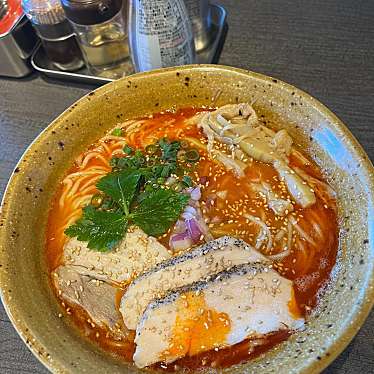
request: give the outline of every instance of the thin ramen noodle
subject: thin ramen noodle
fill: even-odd
[[[134,340],[142,331],[127,329],[120,317],[121,301],[134,280],[143,271],[137,270],[126,276],[111,277],[106,273],[96,278],[88,270],[78,278],[106,284],[114,293],[115,316],[119,316],[114,329],[96,323],[88,311],[71,297],[64,297],[64,291],[59,289],[54,279],[57,269],[68,264],[76,265],[64,252],[73,239],[66,234],[68,228],[78,224],[82,230],[87,228],[81,218],[85,207],[92,206],[92,212],[116,213],[126,223],[127,237],[105,242],[100,252],[85,247],[89,255],[97,253],[99,257],[117,251],[119,257],[122,249],[115,249],[123,240],[129,242],[139,226],[147,241],[152,229],[138,213],[144,201],[158,191],[176,199],[180,206],[179,217],[174,216],[155,239],[166,259],[175,257],[214,240],[226,237],[242,239],[271,264],[271,269],[292,285],[293,297],[288,305],[288,312],[295,318],[306,318],[317,304],[319,291],[328,281],[336,259],[338,243],[338,230],[335,195],[326,182],[318,166],[296,147],[286,132],[277,131],[262,124],[251,107],[239,103],[240,107],[228,106],[217,109],[193,108],[162,112],[142,119],[132,119],[119,125],[78,156],[73,165],[63,179],[57,192],[49,215],[46,252],[53,286],[59,299],[70,318],[86,336],[105,350],[126,361],[132,362],[136,346]],[[251,336],[235,344],[199,352],[172,360],[154,362],[153,368],[168,371],[183,369],[193,370],[204,367],[222,368],[251,359],[289,337],[291,329],[279,329],[261,335]],[[137,157],[138,169],[155,172],[160,161],[161,171],[167,176],[152,176],[147,172],[139,176],[133,202],[122,210],[99,189],[102,178],[114,172],[121,173],[129,164],[131,157]],[[148,271],[161,261],[156,258],[150,266],[147,261],[142,266]],[[190,202],[183,198],[178,200],[178,195],[189,196]],[[122,330],[120,335],[114,334],[115,329]]]

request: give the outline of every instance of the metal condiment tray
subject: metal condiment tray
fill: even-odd
[[[31,59],[31,63],[34,69],[48,77],[58,79],[91,84],[100,85],[113,81],[113,79],[95,76],[91,75],[85,67],[75,72],[68,72],[57,69],[48,59],[42,47],[38,47],[35,51]],[[216,4],[211,4],[212,28],[211,26],[212,42],[208,47],[197,53],[197,63],[218,63],[219,57],[224,43],[227,30],[227,26],[226,22],[227,12],[223,6]]]

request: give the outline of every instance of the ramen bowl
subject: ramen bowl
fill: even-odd
[[[321,301],[310,317],[305,328],[271,350],[249,362],[224,370],[231,373],[261,372],[266,373],[317,373],[329,364],[347,345],[361,326],[373,305],[374,297],[374,239],[373,210],[374,184],[373,167],[362,148],[341,121],[323,105],[304,92],[276,79],[236,68],[206,65],[192,65],[143,73],[108,84],[86,95],[57,118],[29,147],[15,169],[4,196],[0,228],[0,281],[2,301],[13,324],[24,342],[41,362],[53,372],[105,373],[140,372],[135,367],[109,355],[85,339],[66,317],[61,318],[61,310],[50,286],[45,253],[47,219],[52,200],[61,180],[78,155],[115,125],[126,120],[173,108],[192,106],[219,106],[229,103],[250,102],[263,119],[286,129],[307,154],[314,159],[324,172],[328,181],[337,193],[340,229],[340,241],[337,263],[332,272],[330,284],[325,287]]]

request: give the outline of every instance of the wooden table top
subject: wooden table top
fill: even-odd
[[[374,161],[374,2],[361,0],[304,0],[262,1],[217,0],[228,9],[229,30],[220,61],[221,64],[236,66],[277,77],[306,91],[326,105],[347,125],[363,146],[370,158]],[[61,82],[47,81],[36,74],[20,80],[0,78],[0,196],[2,195],[8,179],[17,161],[28,145],[56,116],[94,87]],[[46,373],[47,371],[28,350],[16,333],[0,303],[0,373]],[[374,373],[374,312],[372,312],[366,322],[350,345],[324,372],[329,374]]]

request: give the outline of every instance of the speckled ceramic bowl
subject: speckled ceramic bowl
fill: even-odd
[[[85,96],[56,119],[31,145],[15,169],[3,202],[0,238],[0,280],[2,299],[10,318],[21,337],[41,362],[54,372],[105,373],[138,372],[134,367],[118,361],[83,339],[67,320],[58,317],[60,310],[48,284],[45,256],[45,229],[49,204],[60,180],[72,163],[74,158],[112,127],[123,120],[175,107],[211,105],[213,100],[216,105],[246,101],[255,103],[254,108],[269,121],[286,128],[325,171],[331,184],[338,193],[340,222],[340,250],[331,285],[326,291],[320,306],[308,323],[305,331],[299,333],[258,359],[227,370],[232,373],[312,373],[321,371],[341,352],[361,326],[372,306],[374,298],[374,280],[373,273],[374,255],[373,198],[374,186],[373,167],[361,147],[340,120],[325,107],[307,94],[281,81],[243,70],[219,66],[202,65],[161,70],[140,74],[111,83]]]

